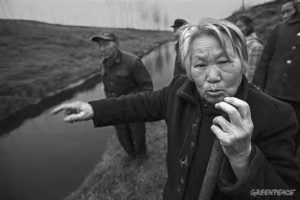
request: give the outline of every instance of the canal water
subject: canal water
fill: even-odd
[[[51,110],[61,103],[69,101],[80,100],[86,101],[104,98],[103,87],[103,83],[99,83],[90,89],[76,93],[71,99],[66,99],[42,111],[36,116],[32,118],[27,118],[19,123],[17,127],[13,128],[5,134],[0,136],[0,200],[54,200],[62,199],[76,189],[97,163],[101,161],[102,155],[106,148],[107,141],[115,132],[112,126],[101,128],[93,128],[92,121],[70,124],[62,122],[63,115],[54,116],[50,114]],[[168,43],[153,51],[144,57],[143,60],[153,80],[155,89],[161,88],[165,86],[171,81],[174,65],[175,54],[174,47],[174,43]]]

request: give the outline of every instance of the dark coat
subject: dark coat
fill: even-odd
[[[209,128],[213,122],[200,120],[205,117],[204,110],[209,110],[208,105],[203,105],[194,84],[184,76],[177,76],[172,81],[170,85],[158,91],[141,93],[134,95],[129,95],[111,99],[94,101],[90,102],[95,112],[93,120],[96,127],[110,125],[115,122],[148,121],[153,121],[165,119],[168,127],[168,144],[167,159],[168,179],[164,191],[164,199],[169,200],[177,200],[186,199],[191,200],[196,199],[201,187],[197,187],[190,191],[195,191],[193,197],[186,194],[188,182],[187,178],[194,175],[188,174],[193,162],[201,159],[192,159],[198,144],[197,138],[204,134],[213,135]],[[251,154],[250,166],[243,178],[239,181],[235,183],[235,177],[229,165],[227,158],[224,158],[222,163],[218,181],[218,185],[215,189],[213,199],[223,200],[228,199],[249,199],[251,190],[256,189],[278,189],[295,188],[299,189],[299,170],[295,164],[293,157],[295,150],[295,137],[297,129],[297,122],[292,108],[288,105],[272,98],[264,94],[248,84],[245,77],[236,97],[247,101],[250,106],[254,128],[252,139],[253,150]],[[208,145],[203,151],[212,146]],[[204,130],[207,132],[203,132],[197,130]],[[272,200],[277,197],[272,196]]]
[[[254,76],[253,83],[261,88],[267,93],[277,98],[290,101],[300,101],[300,14],[293,16],[288,22],[280,24],[272,31],[268,40],[265,46],[261,59],[260,63],[257,68]]]
[[[141,60],[136,56],[130,53],[120,50],[116,59],[111,61],[109,60],[104,60],[101,67],[105,70],[100,70],[103,72],[103,76],[104,90],[107,97],[116,97],[121,95],[143,91],[153,91],[153,86],[151,78],[147,70]]]

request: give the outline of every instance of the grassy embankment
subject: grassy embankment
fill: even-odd
[[[161,199],[161,196],[167,176],[165,161],[165,154],[167,146],[166,129],[164,122],[160,121],[161,122],[147,123],[147,131],[146,135],[149,157],[147,160],[129,160],[126,154],[119,144],[115,136],[114,136],[108,142],[106,151],[103,156],[101,162],[95,167],[93,172],[88,176],[78,190],[69,195],[65,200],[157,200]]]
[[[103,157],[103,161],[98,164],[94,170],[78,189],[66,198],[68,200],[112,200],[119,199],[117,200],[140,199],[144,200],[151,199],[156,200],[161,198],[162,191],[166,180],[166,167],[165,163],[166,141],[166,128],[163,122],[147,123],[147,142],[149,150],[149,154],[150,158],[146,161],[141,163],[134,161],[128,164],[126,161],[126,156],[125,154],[118,144],[115,137],[109,142],[108,148]],[[269,35],[270,31],[279,21],[278,14],[281,2],[277,1],[256,6],[244,11],[238,11],[227,18],[233,20],[237,15],[244,14],[249,14],[254,17],[256,29],[259,34],[265,41]]]
[[[114,31],[119,38],[121,48],[141,56],[148,52],[159,45],[173,39],[172,32],[162,31],[146,31],[130,29],[116,29],[89,27],[82,27],[55,25],[31,21],[15,20],[0,20],[0,105],[0,120],[31,104],[33,104],[50,95],[66,88],[71,84],[83,79],[85,79],[96,73],[99,62],[97,58],[98,54],[97,45],[89,41],[89,37],[102,31]]]

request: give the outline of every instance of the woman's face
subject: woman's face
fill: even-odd
[[[191,77],[193,81],[194,81],[200,96],[209,103],[214,104],[221,101],[226,97],[235,95],[238,88],[241,82],[243,73],[243,69],[240,58],[238,56],[234,51],[234,50],[228,38],[226,42],[227,50],[229,58],[225,53],[218,41],[214,36],[206,35],[201,35],[193,41],[191,46],[192,50],[191,59]]]

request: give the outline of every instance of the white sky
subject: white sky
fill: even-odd
[[[126,27],[149,29],[168,29],[175,18],[184,18],[193,23],[197,23],[201,19],[206,17],[221,18],[227,17],[233,12],[241,7],[243,1],[248,6],[270,1],[270,0],[0,0],[0,18],[11,19],[24,19],[42,21],[51,23],[75,25],[88,26]]]

